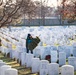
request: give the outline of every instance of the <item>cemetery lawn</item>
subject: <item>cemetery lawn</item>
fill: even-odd
[[[31,71],[31,69],[30,68],[26,68],[26,66],[20,66],[19,62],[18,64],[17,61],[15,61],[12,59],[8,57],[4,57],[4,56],[1,52],[0,54],[0,60],[4,60],[3,61],[7,63],[5,64],[12,66],[12,68],[14,68],[18,70],[18,75],[38,75],[36,72],[36,74],[32,74]]]

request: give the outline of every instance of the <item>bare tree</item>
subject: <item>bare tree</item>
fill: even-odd
[[[68,10],[67,11],[68,16],[69,14],[69,18],[68,23],[72,23],[72,22],[76,21],[76,0],[72,1],[67,5]]]
[[[70,23],[74,22],[76,18],[76,0],[72,1],[74,0],[63,0],[61,3],[61,5],[59,9],[58,9],[61,14],[62,20],[68,19],[68,21],[66,22]],[[61,8],[61,6],[62,6],[62,7]],[[63,21],[63,23],[64,23],[64,22]]]
[[[10,0],[6,0],[6,2],[3,2],[3,0],[0,0],[0,28],[4,26],[9,26],[11,24],[15,25],[15,23],[18,23],[23,15],[23,14],[27,14],[25,15],[30,14],[30,16],[33,15],[34,14],[34,10],[35,6],[34,2],[31,1],[33,0],[14,0],[16,1]],[[20,10],[23,9],[22,11]],[[31,18],[32,17],[30,17],[30,18]]]
[[[41,0],[41,15],[42,25],[45,25],[45,21],[46,9],[48,1],[49,0]]]
[[[64,16],[65,4],[66,0],[62,0],[60,4],[60,6],[58,6],[58,9],[57,12],[58,10],[57,14],[59,14],[59,15],[60,19],[59,17],[60,23],[60,24],[64,25]],[[58,0],[57,1],[58,3]]]
[[[9,1],[6,0],[6,2],[3,2],[3,0],[1,1],[0,10],[1,10],[0,15],[0,27],[6,26],[11,23],[15,20],[21,15],[19,14],[18,13],[19,8],[20,10],[20,4],[21,6],[22,2],[19,4],[13,3],[12,0],[7,0]]]

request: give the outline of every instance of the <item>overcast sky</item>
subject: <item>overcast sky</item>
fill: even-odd
[[[56,7],[57,7],[57,0],[47,0],[46,1],[50,7],[52,5]],[[62,0],[58,0],[60,2]],[[41,1],[41,0],[37,0],[39,1]],[[42,0],[43,1],[45,0]],[[35,1],[36,1],[36,0],[35,0]]]
[[[46,1],[45,4],[46,2],[48,6],[53,6],[57,7],[58,4],[57,1],[60,2],[62,0],[45,0]],[[40,0],[32,0],[35,1],[42,1]],[[4,1],[6,0],[2,0]],[[43,0],[41,0],[43,1],[45,1]],[[13,1],[14,1],[15,0],[13,0]]]

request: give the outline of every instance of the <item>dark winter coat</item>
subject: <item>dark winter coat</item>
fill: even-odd
[[[40,41],[40,40],[37,36],[36,38],[32,38],[32,42],[28,44],[28,49],[30,50],[34,50],[34,49],[38,44]]]
[[[28,45],[31,43],[33,38],[27,37],[26,42],[26,48],[29,49]]]

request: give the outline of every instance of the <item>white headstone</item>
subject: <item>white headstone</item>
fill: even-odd
[[[76,69],[76,57],[69,57],[68,60],[68,64],[73,66],[75,71]]]
[[[57,47],[55,46],[51,46],[51,50],[57,50]]]
[[[70,50],[70,53],[73,54],[73,46],[69,46]]]
[[[31,67],[32,63],[32,58],[35,56],[33,54],[27,53],[26,54],[26,62],[25,60],[26,64],[26,67]]]
[[[9,48],[5,48],[4,51],[5,49],[6,56],[9,52],[10,54],[10,52]]]
[[[37,47],[37,48],[33,50],[33,52],[35,57],[39,57],[40,55],[40,48]]]
[[[4,62],[0,62],[0,75],[1,75],[1,66],[6,65],[6,63]]]
[[[0,62],[0,67],[4,65],[6,65],[6,63],[4,62]]]
[[[47,75],[59,75],[59,65],[56,63],[50,63],[48,66],[48,72],[49,74]]]
[[[73,56],[76,57],[76,46],[73,46]]]
[[[21,53],[21,65],[25,65],[26,56],[26,52],[22,52],[24,53]]]
[[[44,55],[45,49],[44,51],[43,45],[40,50],[40,56],[43,61],[44,59]]]
[[[66,63],[66,53],[62,52],[59,52],[59,66],[65,65]]]
[[[58,46],[58,51],[60,52],[64,52],[64,48],[66,47],[63,46]]]
[[[0,60],[0,62],[3,62],[3,60]]]
[[[12,58],[13,60],[16,56],[16,50],[12,50]]]
[[[9,68],[11,69],[7,69],[5,72],[5,75],[18,75],[18,70],[13,68]]]
[[[1,50],[4,55],[5,52],[5,47],[2,47],[2,50]]]
[[[66,57],[67,59],[71,54],[71,50],[69,46],[65,46],[64,51],[65,49]]]
[[[8,65],[4,65],[0,67],[0,75],[5,75],[5,71],[10,68],[12,67]]]
[[[57,51],[51,51],[51,63],[53,63],[57,62]]]
[[[47,75],[48,73],[48,66],[49,62],[46,60],[41,60],[40,65],[40,73],[39,71],[40,75]]]
[[[40,65],[40,61],[39,58],[32,58],[32,73],[36,73],[39,72]]]
[[[16,61],[19,57],[19,53],[16,49],[15,52],[14,56],[16,59]]]
[[[65,65],[61,67],[61,75],[74,75],[74,67],[70,65]]]
[[[12,44],[10,43],[8,43],[8,48],[11,49],[12,49]]]
[[[44,46],[44,50],[42,56],[44,60],[46,56],[46,55],[50,55],[50,47],[46,46],[45,48]]]

